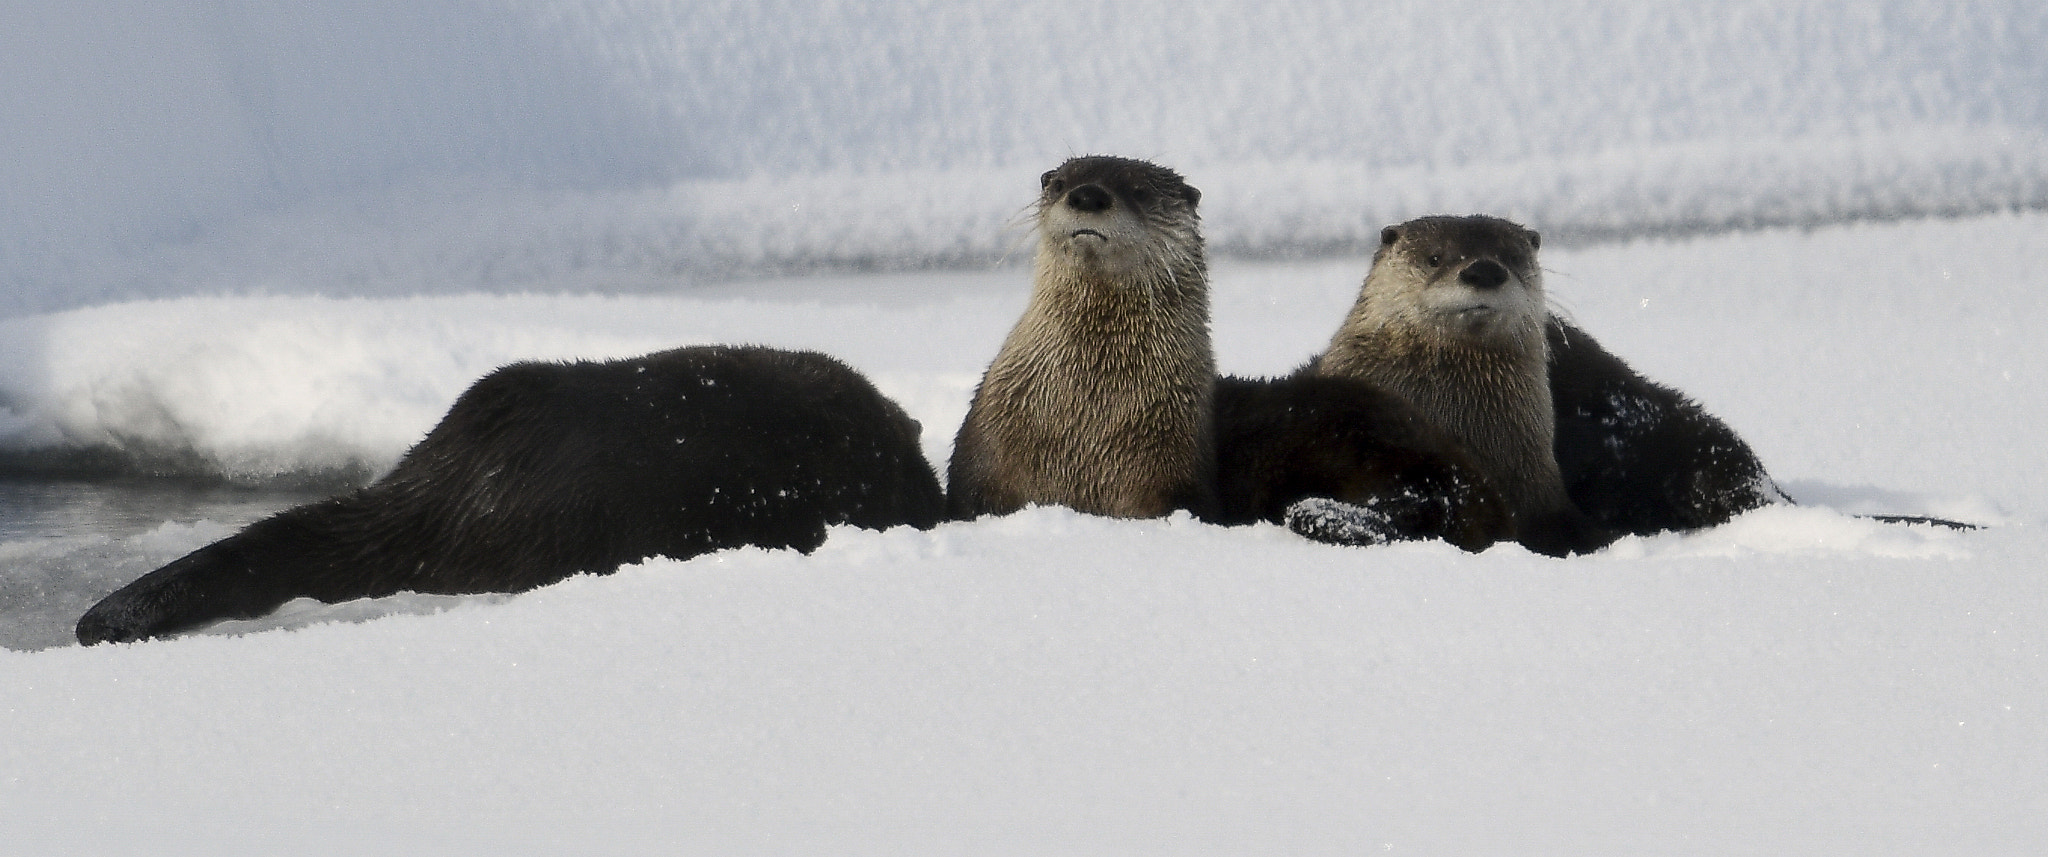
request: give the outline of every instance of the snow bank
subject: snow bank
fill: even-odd
[[[701,343],[766,343],[826,351],[861,364],[883,388],[924,416],[929,442],[948,444],[959,417],[931,416],[934,395],[963,397],[980,375],[973,353],[1008,327],[1000,306],[1021,306],[1021,296],[982,297],[968,322],[949,320],[962,309],[939,296],[928,306],[896,308],[801,305],[789,307],[740,300],[568,297],[420,297],[383,301],[312,298],[189,298],[119,305],[0,322],[0,447],[17,470],[142,472],[252,483],[358,481],[387,468],[440,418],[457,394],[492,368],[518,360],[605,359]],[[941,372],[921,372],[914,388],[898,380],[905,369],[935,357]]]
[[[431,426],[465,386],[495,366],[521,359],[601,358],[716,341],[826,350],[862,369],[924,424],[926,453],[943,463],[974,382],[1022,305],[1028,275],[1020,269],[979,273],[846,276],[735,283],[683,297],[184,298],[0,320],[0,454],[20,470],[107,465],[257,483],[358,480],[387,467]],[[1546,250],[1549,288],[1558,306],[1650,376],[1685,389],[1744,432],[1779,478],[1843,504],[1865,496],[1831,486],[1890,491],[1907,508],[1873,509],[1998,519],[1996,508],[1968,498],[1992,497],[2009,509],[2048,509],[2028,452],[2016,444],[2046,412],[2040,392],[2048,364],[2025,332],[2048,322],[2048,310],[2019,270],[2048,270],[2043,216],[2027,215]],[[1223,370],[1243,374],[1284,373],[1319,349],[1354,296],[1367,261],[1345,258],[1289,264],[1221,264],[1215,275],[1215,341]]]

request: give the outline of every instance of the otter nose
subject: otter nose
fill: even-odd
[[[1069,206],[1082,212],[1098,212],[1108,209],[1111,205],[1111,197],[1104,189],[1091,183],[1073,189],[1067,196],[1066,201]]]
[[[1500,287],[1509,277],[1509,273],[1500,263],[1490,260],[1482,259],[1466,267],[1458,276],[1461,282],[1480,289],[1492,289]]]

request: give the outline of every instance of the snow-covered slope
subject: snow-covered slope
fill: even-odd
[[[761,270],[986,263],[1014,241],[1002,229],[1039,172],[1067,155],[1099,151],[1157,158],[1185,170],[1215,201],[1204,208],[1216,248],[1248,254],[1364,249],[1380,225],[1424,213],[1483,210],[1538,222],[1559,239],[2048,205],[2048,7],[2029,0],[1631,3],[1620,0],[1382,3],[1127,0],[1110,6],[1049,2],[522,2],[421,4],[388,0],[133,4],[87,0],[0,10],[0,313],[58,310],[107,300],[222,292],[372,294],[675,287],[679,281]]]

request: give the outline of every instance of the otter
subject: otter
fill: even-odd
[[[1172,170],[1143,160],[1091,155],[1070,159],[1041,176],[1035,218],[1038,241],[1030,300],[979,383],[956,438],[948,470],[948,513],[959,519],[1010,513],[1030,503],[1055,504],[1098,515],[1131,518],[1160,517],[1182,508],[1204,515],[1213,512],[1214,451],[1211,410],[1215,371],[1209,329],[1207,268],[1196,209],[1202,194]]]
[[[383,478],[355,492],[287,510],[155,570],[106,597],[80,618],[75,632],[84,645],[169,635],[223,620],[261,617],[294,598],[309,597],[330,603],[407,591],[440,594],[520,591],[658,555],[679,559],[741,545],[815,550],[830,525],[934,527],[944,515],[944,494],[920,448],[918,424],[852,368],[822,354],[708,345],[607,362],[519,363],[495,370],[463,393],[436,427]]]
[[[1201,193],[1168,168],[1140,160],[1094,156],[1071,159],[1043,175],[1035,213],[1039,240],[1030,302],[982,378],[957,436],[949,468],[949,514],[962,519],[1010,512],[1030,503],[1056,504],[1111,517],[1155,517],[1183,509],[1215,524],[1285,523],[1308,537],[1334,539],[1295,507],[1304,500],[1324,498],[1352,504],[1376,516],[1345,541],[1443,538],[1477,551],[1501,535],[1506,519],[1495,494],[1453,439],[1433,428],[1407,403],[1360,382],[1300,375],[1276,380],[1217,378],[1209,334],[1207,271],[1197,209]]]
[[[1767,473],[1759,457],[1733,429],[1680,392],[1647,379],[1577,326],[1553,316],[1545,329],[1550,355],[1550,386],[1556,421],[1555,454],[1568,495],[1597,526],[1617,533],[1646,536],[1668,531],[1686,531],[1719,525],[1747,511],[1790,500]]]
[[[1385,228],[1357,300],[1326,348],[1311,364],[1320,375],[1355,378],[1397,394],[1419,407],[1429,420],[1463,442],[1510,510],[1516,541],[1537,552],[1558,556],[1598,549],[1613,540],[1574,505],[1565,488],[1555,451],[1556,420],[1551,391],[1546,325],[1550,318],[1536,256],[1541,241],[1538,233],[1505,219],[1477,216],[1430,216]]]
[[[1648,379],[1573,324],[1553,316],[1547,330],[1551,354],[1551,385],[1557,420],[1556,454],[1569,496],[1595,524],[1615,533],[1644,536],[1718,526],[1745,512],[1779,503],[1797,503],[1770,476],[1756,452],[1728,425],[1681,392]],[[1936,526],[1965,531],[1979,528],[1977,524],[1924,515],[1872,514],[1858,516],[1891,524]]]
[[[1447,371],[1438,379],[1450,386],[1419,394],[1411,390],[1432,386],[1411,375],[1404,392],[1451,414],[1446,425],[1468,424],[1484,410],[1459,403],[1475,384],[1483,390],[1494,382],[1473,379],[1476,363],[1452,364],[1456,371],[1431,369],[1402,337],[1430,330],[1424,287],[1456,275],[1459,285],[1435,305],[1471,322],[1466,329],[1486,329],[1495,313],[1516,314],[1513,340],[1523,368],[1531,367],[1530,314],[1540,312],[1545,370],[1553,425],[1552,458],[1572,510],[1539,518],[1533,547],[1550,553],[1594,549],[1618,536],[1690,531],[1726,523],[1737,515],[1772,504],[1794,502],[1774,481],[1753,449],[1727,424],[1679,391],[1647,379],[1577,326],[1542,308],[1540,271],[1533,262],[1541,236],[1498,218],[1430,218],[1387,228],[1366,285],[1345,324],[1318,365],[1381,380],[1401,375],[1401,360],[1413,360],[1407,371]],[[1526,383],[1511,385],[1524,426],[1493,420],[1495,431],[1525,438],[1541,433],[1527,426],[1536,408]],[[1356,532],[1373,518],[1321,505],[1312,520],[1326,530]],[[1522,479],[1550,499],[1549,477],[1526,441],[1519,457],[1510,455],[1506,473],[1521,468],[1537,475]],[[1969,523],[1915,515],[1872,515],[1877,521],[1974,529]],[[1367,339],[1344,344],[1355,324],[1360,332],[1390,326],[1402,332],[1366,349]],[[1527,243],[1527,267],[1517,267],[1514,258],[1517,232]],[[1487,304],[1475,317],[1459,300]],[[1504,291],[1511,300],[1490,300],[1488,290]],[[1404,308],[1398,300],[1406,287],[1413,302]],[[1511,287],[1517,283],[1535,285],[1517,294]],[[1382,293],[1372,299],[1376,276]]]

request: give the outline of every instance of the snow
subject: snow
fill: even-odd
[[[643,854],[2036,854],[2048,846],[2048,483],[2037,427],[2048,419],[2048,304],[2038,286],[2048,261],[2048,7],[2026,3],[1612,2],[1342,4],[764,3],[86,3],[0,5],[0,453],[9,469],[101,462],[226,480],[247,489],[0,481],[0,850],[10,854]],[[72,647],[68,627],[101,594],[268,511],[388,467],[473,379],[509,360],[613,357],[694,343],[749,342],[825,350],[865,372],[923,423],[925,452],[941,467],[975,381],[1024,303],[1022,211],[1043,168],[1088,150],[1158,157],[1204,190],[1219,365],[1234,374],[1283,373],[1320,348],[1354,295],[1378,226],[1419,213],[1489,211],[1541,228],[1552,303],[1648,375],[1689,392],[1741,431],[1802,506],[1764,509],[1707,532],[1626,540],[1594,556],[1555,561],[1506,545],[1473,555],[1435,543],[1348,550],[1306,543],[1278,528],[1099,519],[1051,508],[920,532],[839,530],[813,555],[755,549],[644,563],[518,595],[290,604],[276,616],[141,645]],[[1877,523],[1867,513],[1931,514],[1987,524],[1974,532]]]
[[[1232,532],[1175,521],[1124,524],[1040,509],[1012,519],[924,534],[844,532],[812,557],[753,551],[572,581],[495,605],[283,633],[10,657],[7,669],[33,696],[9,706],[10,825],[68,845],[201,840],[207,854],[242,840],[330,854],[441,842],[444,850],[737,853],[1346,853],[1395,851],[2020,853],[2038,843],[2041,687],[2039,585],[2021,576],[1842,552],[1554,563],[1515,553],[1467,558],[1439,545],[1398,546],[1366,557],[1302,543],[1272,529]],[[1969,550],[2016,560],[1995,533]]]
[[[405,0],[81,3],[0,8],[0,117],[0,314],[44,313],[104,302],[199,293],[360,295],[665,290],[769,270],[904,269],[985,261],[1016,242],[1004,229],[1029,178],[1068,155],[1101,152],[1158,158],[1200,179],[1209,236],[1217,249],[1264,255],[1369,251],[1379,226],[1421,214],[1481,210],[1540,223],[1558,240],[1999,210],[2048,204],[2048,8],[2031,0],[1886,0],[1848,5],[1817,0],[1722,0],[1650,6],[1619,0],[1446,1],[1389,3],[1127,0],[1111,6],[1037,0],[844,3],[631,0],[416,4]]]

